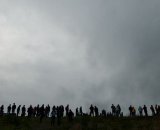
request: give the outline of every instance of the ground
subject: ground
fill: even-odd
[[[3,116],[5,117],[0,117],[0,130],[160,130],[160,117],[124,117],[118,118],[112,117],[108,118],[96,117],[88,117],[90,116],[82,117],[77,117],[71,122],[69,122],[67,118],[63,118],[61,122],[61,125],[58,126],[57,123],[53,126],[51,126],[50,122],[50,118],[45,118],[41,124],[39,118],[32,118],[22,117],[24,118],[18,117],[19,118],[12,116]]]

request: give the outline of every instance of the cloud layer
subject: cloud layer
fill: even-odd
[[[159,97],[160,59],[159,60],[160,53],[160,28],[160,8],[159,10],[160,1],[156,0],[129,1],[121,0],[122,1],[102,0],[98,1],[94,0],[72,0],[68,1],[62,0],[57,1],[55,0],[18,0],[14,1],[6,0],[0,0],[0,90],[0,102],[6,104],[14,102],[22,104],[35,104],[39,103],[52,104],[71,104],[71,106],[88,105],[92,103],[105,107],[113,103],[120,103],[125,107],[131,104],[139,105],[140,104],[154,104],[159,103]]]

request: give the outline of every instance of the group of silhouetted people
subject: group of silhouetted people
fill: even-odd
[[[93,116],[99,116],[98,106],[97,108],[97,106],[93,106],[92,103],[89,109],[90,109],[90,114],[88,115]]]
[[[89,107],[90,111],[89,115],[93,117],[93,116],[98,117],[96,116],[107,117],[114,117],[114,116],[118,117],[122,117],[123,116],[123,112],[121,112],[121,108],[119,104],[116,106],[112,104],[111,108],[111,112],[106,112],[106,110],[102,109],[101,113],[100,114],[99,110],[97,106],[93,106],[91,103],[90,109]]]
[[[13,105],[9,104],[9,105],[7,108],[7,113],[4,113],[4,105],[1,105],[0,108],[0,115],[3,116],[4,114],[7,115],[11,115],[25,117],[27,116],[28,118],[35,117],[39,117],[41,123],[44,117],[45,118],[50,117],[51,121],[51,125],[54,125],[56,121],[59,126],[61,124],[61,120],[65,115],[70,122],[75,118],[73,117],[84,116],[99,117],[97,116],[106,117],[123,117],[123,113],[119,104],[117,105],[112,104],[111,107],[111,112],[106,112],[106,110],[104,108],[100,113],[98,107],[91,104],[89,108],[89,114],[85,113],[82,111],[82,107],[76,108],[75,113],[69,108],[69,106],[68,104],[65,108],[63,105],[58,106],[54,106],[51,108],[49,104],[46,106],[44,106],[44,104],[40,106],[38,103],[38,105],[33,107],[31,104],[27,109],[25,105],[22,106],[20,105],[17,107],[15,103],[11,104]],[[148,110],[146,105],[142,106],[144,107],[140,106],[138,108],[139,116],[148,116]],[[160,115],[160,107],[159,105],[155,105],[155,108],[152,104],[150,107],[151,113],[152,111],[152,116]],[[136,112],[136,108],[134,106],[130,105],[128,109],[131,117],[137,116]]]
[[[118,104],[116,107],[113,103],[111,107],[112,111],[112,115],[115,116],[119,117],[120,116],[124,113],[121,112],[121,108],[119,104]]]
[[[34,117],[38,117],[40,118],[40,122],[42,122],[43,118],[46,117],[50,117],[51,119],[51,125],[55,125],[54,124],[57,118],[57,124],[60,125],[61,123],[61,118],[65,117],[64,116],[64,112],[66,113],[66,117],[67,117],[69,121],[72,121],[74,117],[74,113],[69,107],[69,105],[68,104],[65,108],[63,105],[57,106],[53,106],[51,110],[49,103],[47,106],[44,106],[44,103],[41,107],[38,103],[38,105],[33,107],[31,104],[27,109],[25,105],[21,106],[21,105],[18,106],[18,108],[14,102],[13,105],[9,104],[9,106],[7,108],[7,113],[4,113],[4,106],[3,104],[0,108],[0,115],[3,116],[4,114],[7,115],[13,115],[19,117],[17,116],[25,117],[27,116],[29,118]],[[77,113],[77,115],[75,116],[82,115],[82,107],[80,107],[80,111],[78,111],[78,108],[76,109]]]
[[[148,114],[148,109],[146,105],[142,106],[139,106],[138,108],[139,116],[146,116],[147,118]],[[160,115],[160,105],[155,105],[155,108],[152,104],[150,107],[150,108],[152,115],[153,116]],[[129,108],[130,116],[136,116],[137,115],[136,112],[136,108],[135,107],[130,105]]]
[[[51,125],[55,125],[54,124],[57,117],[57,124],[60,125],[61,123],[61,118],[65,117],[64,116],[64,110],[66,113],[66,117],[68,117],[69,121],[72,121],[74,116],[74,114],[70,108],[69,110],[69,105],[67,105],[64,109],[64,106],[62,105],[58,106],[57,107],[55,106],[52,107],[51,116]]]

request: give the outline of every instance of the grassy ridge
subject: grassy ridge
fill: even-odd
[[[160,130],[160,118],[158,117],[146,117],[148,118],[142,117],[133,117],[113,118],[91,117],[79,117],[75,118],[72,122],[70,122],[65,118],[62,119],[61,124],[59,127],[55,122],[55,125],[53,126],[50,125],[50,120],[49,118],[45,118],[41,124],[39,118],[34,118],[28,119],[26,116],[25,118],[9,116],[3,116],[5,117],[0,117],[0,130]]]

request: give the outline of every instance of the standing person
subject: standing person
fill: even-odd
[[[136,116],[136,111],[135,107],[132,107],[132,116]]]
[[[76,117],[79,116],[79,111],[77,106],[76,111]]]
[[[37,112],[36,113],[36,117],[39,117],[40,115],[40,107],[38,103],[36,110]]]
[[[0,110],[0,115],[3,116],[4,112],[4,105],[1,105]]]
[[[143,116],[143,108],[140,106],[139,105],[138,112],[139,110],[139,115],[142,116]]]
[[[65,108],[66,112],[66,116],[68,116],[69,110],[69,106],[68,104]]]
[[[145,104],[143,108],[146,118],[148,115],[148,113],[146,105]]]
[[[40,108],[40,123],[41,123],[43,118],[45,114],[44,112],[45,108],[44,110],[44,103]]]
[[[55,104],[52,108],[52,112],[53,110],[56,116],[56,107]]]
[[[33,109],[33,117],[36,117],[37,108],[36,105]]]
[[[31,118],[33,114],[33,108],[31,104],[27,111],[28,113],[28,117]]]
[[[94,107],[95,113],[96,118],[99,114],[98,107],[96,106]]]
[[[119,118],[121,112],[121,108],[119,104],[118,104],[116,108],[116,114]]]
[[[72,121],[74,116],[74,114],[70,108],[68,115],[69,121]]]
[[[91,103],[90,110],[90,116],[94,116],[94,108],[92,104]]]
[[[19,105],[17,109],[17,118],[20,112],[21,105]]]
[[[116,107],[112,104],[111,108],[112,110],[112,116],[115,116],[116,112]]]
[[[150,107],[151,113],[152,111],[152,116],[155,116],[155,110],[152,104]]]
[[[160,105],[158,105],[158,116],[160,113]]]
[[[21,116],[24,117],[25,117],[26,111],[25,105],[24,104],[22,108],[22,112]]]
[[[80,115],[82,116],[83,115],[82,106],[81,106],[79,110],[80,110]]]
[[[156,103],[155,107],[156,115],[158,115],[158,105]]]
[[[60,106],[61,110],[61,117],[64,117],[64,106],[62,105]]]
[[[12,114],[15,114],[16,107],[15,103],[13,103],[12,108]]]
[[[56,113],[57,111],[57,125],[59,126],[61,123],[61,119],[60,106],[57,106],[56,110],[57,109]],[[65,114],[67,114],[67,118],[69,116],[69,112]],[[69,108],[69,105],[66,106]],[[66,112],[67,112],[67,111],[66,110]]]
[[[129,107],[130,116],[132,116],[132,110],[133,108],[131,104]]]
[[[10,114],[11,110],[11,103],[7,108],[7,113]]]
[[[45,117],[49,117],[50,109],[49,103],[45,108],[44,112],[45,110]]]
[[[56,116],[55,110],[53,109],[52,108],[51,117],[51,126],[54,125]]]

